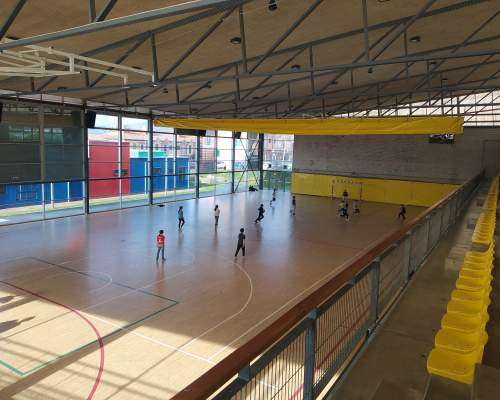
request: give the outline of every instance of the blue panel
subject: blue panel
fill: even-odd
[[[60,182],[54,184],[54,200],[57,202],[63,201],[67,201],[68,193],[68,187],[67,182]]]
[[[158,192],[164,191],[165,189],[165,179],[163,175],[165,174],[165,159],[163,158],[156,158],[154,159],[153,160],[153,191]]]
[[[140,177],[148,174],[146,169],[147,163],[147,158],[130,158],[130,177]],[[143,193],[146,186],[146,182],[147,178],[146,177],[142,178],[138,178],[130,179],[130,193]]]
[[[81,182],[70,182],[70,198],[73,200],[83,199],[83,183]]]

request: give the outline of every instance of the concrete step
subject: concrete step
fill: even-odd
[[[414,389],[410,388],[405,388],[399,384],[386,380],[382,380],[379,385],[374,395],[371,399],[374,400],[422,400],[423,394]]]
[[[429,379],[423,400],[470,400],[471,391],[471,387],[468,385],[437,376],[431,375]]]
[[[471,400],[496,400],[500,399],[500,371],[499,369],[480,364],[476,366],[474,382],[472,388]]]

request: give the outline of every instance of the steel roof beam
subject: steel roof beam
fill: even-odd
[[[168,70],[163,73],[159,80],[163,81],[173,72],[203,43],[224,21],[236,8],[235,6],[222,15],[215,23],[210,26],[208,30],[195,41],[174,63]],[[133,105],[143,100],[158,90],[159,86],[154,88],[150,91],[144,95],[143,95],[132,102]]]
[[[27,0],[18,0],[14,7],[11,11],[7,16],[4,22],[0,28],[0,41],[4,37],[8,30],[11,26],[14,21],[25,4]]]
[[[108,0],[103,7],[97,16],[95,17],[94,22],[99,22],[104,21],[109,14],[111,12],[117,1],[118,0]]]
[[[313,4],[288,28],[271,46],[258,60],[254,66],[249,70],[250,73],[254,72],[277,48],[282,42],[288,38],[290,34],[294,32],[307,17],[324,1],[322,0],[315,0]]]
[[[35,44],[49,41],[53,41],[85,34],[97,32],[105,30],[138,23],[146,22],[158,19],[187,13],[207,8],[241,4],[243,0],[197,0],[147,11],[103,21],[95,22],[84,25],[49,33],[33,36],[27,38],[15,40],[8,43],[0,43],[0,50]]]
[[[271,56],[275,56],[287,53],[292,51],[303,50],[310,46],[315,46],[343,39],[359,34],[363,33],[363,28],[341,33],[324,38],[311,41],[279,50],[275,50]],[[429,17],[455,11],[478,4],[486,2],[491,0],[470,0],[429,11],[424,14],[421,18]],[[384,22],[368,27],[369,31],[390,27],[395,28],[393,27],[406,22],[412,18],[412,15],[394,20]],[[191,72],[177,77],[178,79],[203,73],[207,73],[214,72],[226,67],[232,66],[234,62],[231,63],[220,65]],[[248,63],[257,60],[263,56],[256,56],[248,59]],[[100,51],[104,48],[102,46],[100,49],[96,49],[91,52]],[[128,39],[124,39],[120,42],[128,43]],[[110,95],[117,93],[117,91],[106,94]],[[114,42],[113,46],[118,42]]]

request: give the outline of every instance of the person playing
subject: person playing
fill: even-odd
[[[216,205],[214,209],[215,226],[218,226],[218,224],[220,213],[220,209],[218,205]]]
[[[276,200],[277,189],[275,188],[273,189],[272,198],[270,202],[270,206],[272,206],[273,202],[277,201]]]
[[[296,197],[294,196],[292,196],[291,206],[290,210],[290,214],[295,215],[296,211]]]
[[[258,209],[258,216],[256,220],[255,219],[255,223],[260,222],[264,217],[265,210],[264,209],[263,205],[262,203]]]
[[[242,251],[242,255],[245,256],[245,241],[246,237],[244,233],[244,228],[241,228],[238,237],[237,248],[235,254],[235,256],[236,258],[239,252],[241,248]]]
[[[405,205],[401,205],[400,210],[398,215],[398,219],[400,219],[405,220],[406,218],[406,210]]]
[[[156,258],[156,262],[158,262],[160,253],[161,252],[162,257],[162,261],[165,261],[164,249],[165,245],[165,238],[164,231],[160,229],[159,233],[156,238],[157,252]]]
[[[344,203],[343,214],[342,216],[346,219],[347,222],[349,220],[349,216],[348,209],[349,205],[347,201]]]
[[[342,194],[342,199],[344,203],[346,203],[348,199],[348,193],[346,189],[345,188]]]
[[[344,207],[345,209],[344,203],[345,205],[344,201],[341,201],[338,206],[338,215],[342,217],[343,217],[344,213]]]
[[[357,200],[355,200],[353,204],[353,209],[354,209],[353,213],[356,214],[360,214],[359,204]]]
[[[183,206],[180,206],[178,210],[178,228],[180,229],[184,226],[185,222],[184,215]]]

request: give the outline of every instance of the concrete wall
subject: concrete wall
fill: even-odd
[[[476,174],[483,168],[487,168],[487,174],[492,175],[500,171],[500,128],[464,128],[464,135],[456,135],[454,144],[429,144],[427,136],[392,135],[388,136],[317,136],[311,137],[295,136],[294,151],[294,172],[302,172],[397,179],[436,182],[459,183]]]

